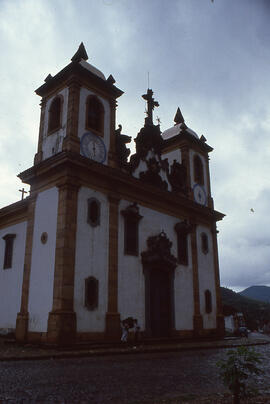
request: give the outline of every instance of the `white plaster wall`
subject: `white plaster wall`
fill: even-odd
[[[233,333],[235,330],[234,322],[234,318],[233,315],[229,315],[231,316],[225,316],[224,319],[225,327],[225,331]]]
[[[68,96],[68,88],[64,88],[64,89],[60,91],[52,97],[48,99],[45,109],[45,116],[43,132],[43,140],[42,144],[43,160],[48,158],[57,153],[62,151],[62,147],[63,139],[66,135],[67,114]],[[61,127],[58,131],[51,133],[53,134],[48,135],[48,125],[49,111],[52,100],[58,95],[63,95],[62,114],[62,123]]]
[[[119,243],[118,276],[118,295],[119,311],[122,319],[131,316],[138,319],[140,325],[143,331],[145,328],[145,280],[141,260],[141,252],[147,250],[147,241],[148,237],[157,235],[163,230],[173,244],[171,250],[172,254],[177,258],[177,237],[173,226],[181,220],[141,206],[139,212],[143,217],[139,223],[139,253],[137,257],[124,254],[124,217],[119,213]],[[175,327],[179,330],[187,330],[193,328],[193,291],[192,270],[190,248],[190,240],[189,243],[189,266],[177,266],[175,272],[174,290],[175,298]],[[120,203],[120,211],[132,203],[122,200]]]
[[[29,293],[29,331],[43,332],[47,332],[47,327],[48,313],[52,310],[55,255],[56,236],[57,222],[58,200],[58,189],[54,187],[38,194],[36,202],[33,239],[32,256]],[[47,232],[48,239],[46,244],[42,244],[41,239],[42,232]]]
[[[0,229],[0,293],[1,299],[0,322],[0,329],[15,329],[16,323],[16,317],[20,309],[24,262],[26,236],[27,222],[22,222],[2,229]],[[13,245],[13,249],[12,268],[7,269],[3,269],[5,248],[5,242],[2,238],[7,234],[16,234]]]
[[[92,91],[85,88],[80,88],[80,99],[79,112],[78,135],[80,139],[86,131],[85,127],[86,117],[85,118],[86,108],[86,100],[89,95],[96,95],[99,100],[103,105],[104,109],[104,136],[102,139],[106,147],[106,159],[103,164],[107,164],[108,158],[108,153],[110,145],[110,106],[109,102],[98,95]]]
[[[214,263],[213,246],[213,242],[212,235],[210,229],[204,226],[198,225],[196,235],[197,236],[198,256],[198,267],[199,283],[200,303],[201,313],[203,317],[203,324],[205,329],[210,329],[216,327],[216,297],[215,282]],[[207,314],[205,310],[205,295],[204,293],[207,289],[210,290],[212,297],[212,313]],[[207,254],[202,252],[201,243],[201,233],[206,233],[208,237],[208,244],[209,250]]]
[[[77,331],[82,332],[103,332],[105,329],[105,317],[107,310],[108,280],[108,265],[109,233],[109,205],[107,196],[101,193],[82,186],[79,191],[78,200],[77,230],[76,241],[75,281],[74,286],[74,307],[77,317]],[[85,279],[91,276],[95,277],[99,282],[99,296],[98,307],[94,310],[90,310],[85,307]],[[87,223],[88,198],[96,198],[100,203],[101,214],[100,221],[100,225],[94,227]]]
[[[202,186],[204,189],[207,197],[209,194],[209,192],[207,178],[207,169],[206,162],[204,156],[199,153],[195,152],[194,150],[190,150],[189,157],[190,155],[190,166],[191,184],[192,189],[196,182],[194,180],[194,170],[193,159],[195,155],[199,155],[201,159],[203,165],[204,179],[204,185]],[[208,205],[207,201],[206,203],[206,207]]]

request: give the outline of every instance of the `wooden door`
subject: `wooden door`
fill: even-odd
[[[171,284],[170,273],[166,271],[159,269],[152,269],[150,275],[150,321],[151,335],[154,337],[167,337],[170,335],[171,325]]]

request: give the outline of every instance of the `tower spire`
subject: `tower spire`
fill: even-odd
[[[179,107],[178,106],[174,119],[175,125],[182,123],[186,122],[185,121]]]
[[[82,58],[84,61],[88,60],[88,56],[83,43],[82,41],[77,51],[71,59],[72,62],[80,62]]]

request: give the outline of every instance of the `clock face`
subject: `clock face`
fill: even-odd
[[[102,163],[105,161],[106,157],[106,148],[104,143],[102,139],[98,136],[93,133],[89,132],[85,132],[81,139],[81,151],[82,155],[88,158],[98,162]]]
[[[194,198],[196,202],[204,206],[206,205],[206,200],[207,200],[205,191],[203,187],[204,186],[198,185],[200,184],[195,184],[193,188]]]

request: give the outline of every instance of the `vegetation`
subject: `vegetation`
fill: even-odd
[[[234,350],[229,350],[227,354],[227,358],[218,362],[217,364],[220,369],[220,375],[224,383],[229,389],[233,394],[234,400],[234,404],[240,403],[240,397],[246,397],[252,393],[255,394],[257,390],[251,385],[249,376],[256,375],[263,373],[263,372],[258,366],[261,362],[261,355],[255,352],[254,349],[249,349],[245,346],[241,346]]]
[[[252,286],[248,288],[239,293],[240,295],[253,299],[267,303],[270,303],[270,287],[266,286]]]
[[[236,312],[240,312],[243,313],[246,322],[246,326],[251,330],[256,330],[263,327],[263,325],[270,321],[270,304],[259,301],[254,300],[243,296],[238,293],[236,293],[231,290],[227,288],[221,287],[221,292],[223,307],[223,314],[226,315],[232,314]]]

